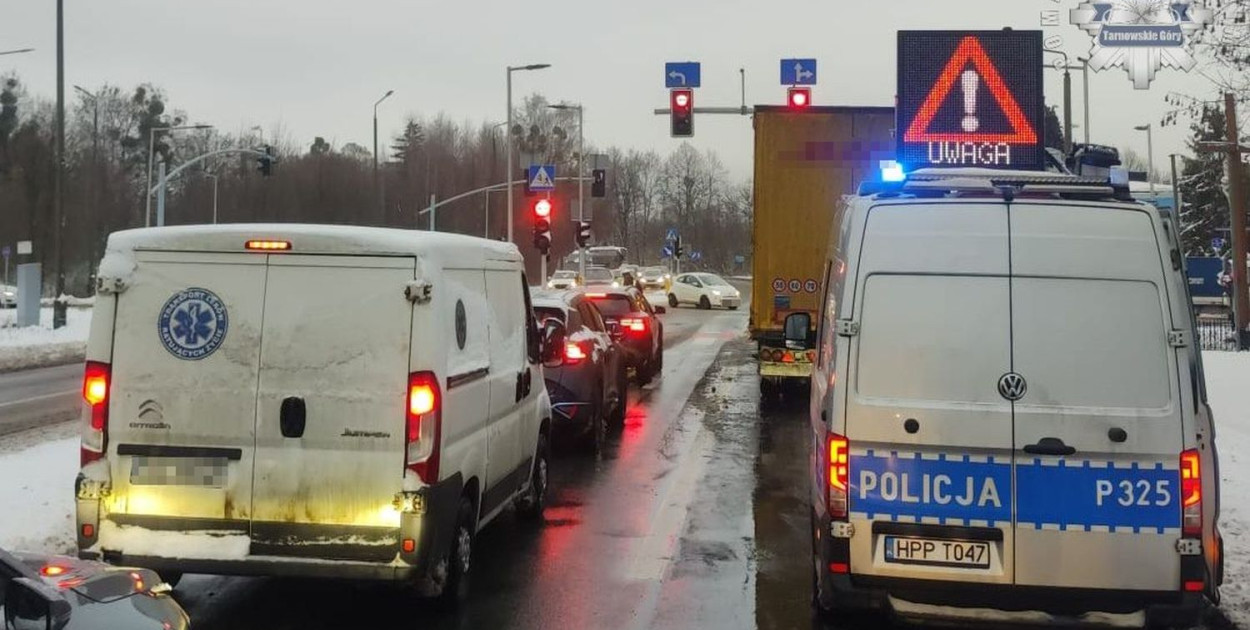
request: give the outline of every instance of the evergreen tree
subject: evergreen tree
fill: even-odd
[[[425,139],[423,128],[415,119],[408,119],[403,132],[395,138],[391,148],[392,157],[393,161],[402,164],[407,164],[409,160],[415,158],[415,154],[424,143]]]
[[[1226,230],[1229,224],[1229,201],[1226,195],[1226,156],[1222,153],[1205,153],[1198,150],[1199,142],[1224,142],[1225,118],[1222,108],[1206,107],[1191,125],[1192,135],[1188,143],[1194,157],[1187,159],[1178,184],[1182,200],[1181,220],[1183,249],[1187,255],[1222,255],[1227,252],[1228,245],[1220,252],[1213,252],[1211,248],[1212,239],[1216,237],[1228,238]]]

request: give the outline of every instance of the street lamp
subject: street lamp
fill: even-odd
[[[1084,106],[1083,110],[1084,118],[1084,125],[1083,129],[1085,145],[1090,145],[1090,104],[1089,79],[1090,59],[1086,57],[1078,57],[1078,61],[1082,62],[1083,72],[1083,90]]]
[[[1153,198],[1155,193],[1153,151],[1152,128],[1152,124],[1143,125],[1135,126],[1134,130],[1146,132],[1148,141],[1148,169],[1147,178],[1150,184],[1150,193]]]
[[[145,189],[146,203],[145,220],[145,227],[151,227],[152,174],[154,162],[154,141],[156,132],[161,131],[171,132],[175,131],[193,129],[210,129],[214,126],[201,124],[199,125],[188,125],[174,126],[154,127],[150,129],[149,156],[148,163],[147,186]]]
[[[522,66],[507,66],[507,90],[506,149],[507,156],[506,165],[507,199],[507,231],[509,244],[514,242],[513,210],[513,193],[512,178],[514,177],[512,161],[512,75],[513,71],[531,71],[549,68],[551,64],[531,64]]]
[[[379,190],[379,175],[378,171],[379,167],[378,128],[378,108],[381,103],[393,95],[394,89],[387,91],[381,98],[376,101],[373,107],[373,167],[374,193],[378,198],[380,204],[382,202]]]
[[[547,106],[552,110],[576,110],[578,114],[579,135],[578,164],[577,178],[579,207],[578,212],[579,231],[584,220],[584,165],[585,161],[584,144],[584,108],[582,104],[558,104]],[[579,272],[583,277],[585,272],[585,249],[579,245]],[[543,282],[547,281],[543,278]]]

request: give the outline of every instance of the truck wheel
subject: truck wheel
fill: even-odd
[[[675,294],[670,293],[668,296],[668,303],[671,308],[677,308],[679,305],[678,299],[676,298]]]
[[[461,500],[455,528],[452,533],[451,539],[446,558],[446,577],[437,601],[440,606],[447,609],[457,608],[468,600],[470,579],[472,564],[472,548],[474,536],[474,519],[472,502],[466,497]]]
[[[710,301],[706,295],[705,295],[700,298],[699,304],[699,308],[705,310],[710,310],[712,307]]]
[[[548,493],[550,452],[547,435],[541,433],[536,451],[529,488],[517,503],[516,507],[520,516],[529,520],[538,520],[542,517]]]

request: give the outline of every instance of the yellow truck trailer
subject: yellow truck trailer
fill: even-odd
[[[750,320],[751,337],[758,343],[761,388],[766,395],[788,380],[807,380],[816,357],[817,316],[827,276],[824,260],[831,227],[844,195],[854,194],[861,183],[878,178],[881,162],[894,159],[894,108],[884,107],[812,107],[797,109],[781,106],[756,106],[754,118],[755,143],[754,182],[753,275]]]

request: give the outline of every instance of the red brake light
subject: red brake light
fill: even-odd
[[[87,361],[85,367],[83,388],[84,410],[90,430],[84,435],[80,451],[80,464],[84,466],[103,457],[107,440],[107,432],[109,401],[111,386],[111,366],[107,363]]]
[[[587,358],[587,354],[579,344],[570,342],[566,343],[565,356],[565,364],[576,364]]]
[[[274,251],[286,251],[291,250],[292,246],[290,241],[266,240],[248,240],[245,244],[245,248],[251,250]]]
[[[608,294],[604,293],[586,293],[587,298],[606,298]]]
[[[1182,507],[1182,533],[1186,536],[1202,536],[1202,491],[1200,457],[1199,450],[1191,449],[1181,453],[1180,460]]]
[[[406,440],[407,444],[406,467],[416,473],[426,484],[438,482],[441,445],[441,394],[437,378],[432,372],[419,372],[411,374],[409,379],[406,421]]]
[[[828,433],[827,438],[828,470],[828,492],[827,496],[829,513],[832,518],[846,518],[848,509],[849,465],[849,442],[847,438],[833,433]]]
[[[41,575],[48,577],[54,577],[62,575],[66,572],[66,568],[58,565],[45,565],[40,571]]]
[[[644,333],[649,330],[649,323],[647,317],[635,317],[633,318],[622,318],[620,321],[622,328],[631,332]]]

